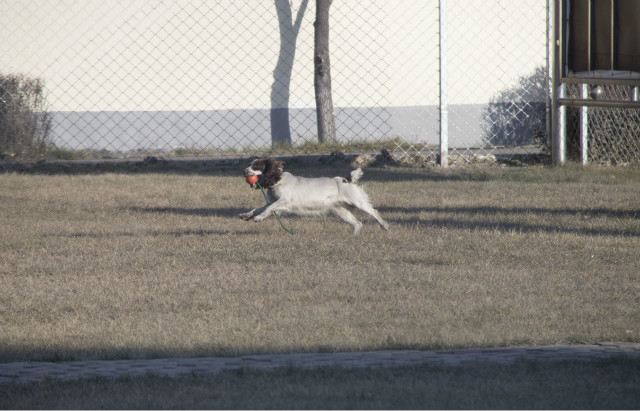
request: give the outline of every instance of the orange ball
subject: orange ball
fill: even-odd
[[[247,176],[246,179],[247,183],[252,184],[253,184],[257,183],[258,179],[258,176],[256,175],[252,175],[254,176]]]

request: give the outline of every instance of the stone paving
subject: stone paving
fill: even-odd
[[[593,345],[569,345],[530,347],[490,348],[424,351],[407,350],[363,352],[287,354],[277,355],[251,355],[236,357],[171,358],[144,360],[126,360],[54,362],[21,362],[0,364],[0,383],[23,382],[37,382],[49,378],[69,380],[100,377],[107,378],[115,378],[123,376],[138,376],[150,374],[162,376],[177,376],[187,374],[211,374],[244,369],[267,370],[286,367],[316,368],[326,366],[336,366],[347,368],[387,367],[425,364],[442,365],[458,365],[471,362],[492,361],[508,365],[519,359],[538,360],[587,360],[617,356],[640,358],[640,343],[598,343]]]

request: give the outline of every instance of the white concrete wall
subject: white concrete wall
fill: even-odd
[[[268,108],[273,69],[276,65],[280,38],[274,3],[265,1],[228,1],[95,0],[78,2],[55,0],[32,0],[28,1],[4,1],[0,18],[0,72],[21,72],[43,77],[50,87],[52,110],[196,110]],[[438,45],[437,1],[416,0],[372,1],[335,0],[331,13],[333,76],[338,106],[362,105],[373,106],[380,104],[382,89],[385,101],[392,106],[432,105],[437,103]],[[449,0],[448,31],[451,104],[481,104],[496,91],[532,71],[536,64],[543,64],[544,0],[495,1],[479,0]],[[312,52],[315,3],[311,0],[306,11],[298,39],[298,50],[291,82],[293,107],[314,106]],[[350,84],[359,79],[367,80],[367,84],[340,90],[340,84]],[[291,0],[295,14],[302,0]],[[488,80],[486,72],[494,74],[496,78]],[[380,69],[381,75],[370,75]]]

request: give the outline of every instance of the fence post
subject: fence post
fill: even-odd
[[[582,106],[580,113],[580,148],[581,152],[580,157],[582,165],[586,165],[588,161],[588,106]],[[584,100],[589,98],[589,88],[588,84],[581,84],[581,96]]]
[[[565,131],[566,107],[558,103],[558,98],[564,98],[565,90],[565,85],[561,83],[562,67],[562,30],[563,14],[560,0],[554,0],[554,16],[553,23],[554,27],[553,56],[552,97],[552,161],[554,165],[564,165],[566,156],[566,144]]]
[[[447,79],[447,17],[446,12],[447,4],[447,0],[440,0],[439,3],[439,121],[440,167],[448,167],[448,112]]]
[[[554,16],[553,11],[554,9],[553,4],[554,0],[547,0],[547,11],[546,22],[547,26],[546,53],[546,66],[545,99],[546,143],[547,147],[552,147],[552,141],[553,130],[552,125],[552,106],[553,86],[552,81],[554,74],[553,59],[554,49],[552,45],[554,44],[553,18]]]

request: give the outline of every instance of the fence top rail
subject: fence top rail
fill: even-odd
[[[588,84],[611,85],[621,85],[636,86],[640,86],[640,77],[636,79],[626,78],[613,78],[591,77],[563,77],[560,79],[560,83],[573,84]]]
[[[627,108],[640,109],[640,101],[609,100],[578,99],[570,98],[557,98],[558,104],[566,106],[575,107],[597,107],[620,108]]]

